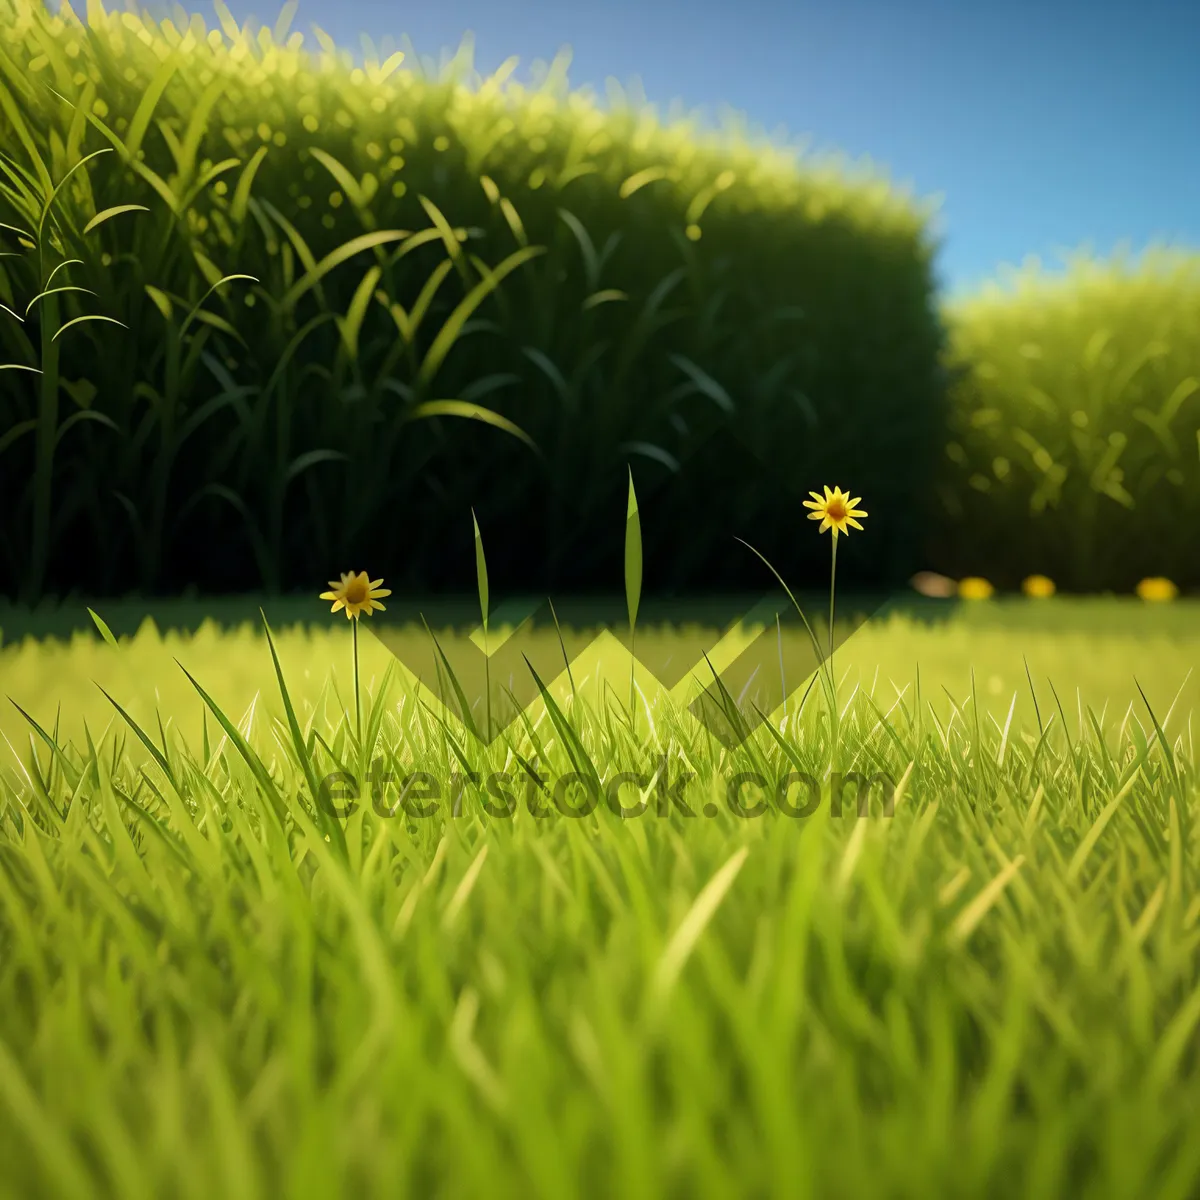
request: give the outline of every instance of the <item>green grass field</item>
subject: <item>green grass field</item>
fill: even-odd
[[[0,1193],[16,1196],[859,1196],[1191,1197],[1200,1189],[1200,1152],[1190,1117],[1200,1105],[1200,871],[1194,830],[1200,605],[1054,599],[885,610],[837,651],[838,704],[816,685],[737,747],[724,746],[685,710],[691,681],[661,693],[645,679],[631,715],[628,653],[614,641],[595,645],[486,750],[418,692],[364,625],[362,738],[355,735],[348,623],[307,604],[269,606],[285,693],[249,604],[191,632],[142,631],[112,647],[69,612],[33,619],[1,612],[0,689],[17,703],[0,720],[0,1029]],[[866,817],[830,811],[829,774],[883,773],[894,784],[893,814],[873,792]],[[423,771],[443,792],[430,816],[388,789],[364,782],[375,760],[401,778]],[[336,769],[363,779],[356,810],[339,820],[313,797]],[[816,780],[819,806],[804,818],[776,806],[776,782],[793,771]],[[576,816],[591,787],[649,811],[624,819],[603,802]],[[661,798],[663,764],[670,780],[689,773],[688,815]],[[507,775],[515,811],[466,777]],[[529,783],[527,763],[548,780],[581,779],[554,800]],[[101,612],[117,632],[138,627],[133,603]],[[738,795],[753,817],[730,805],[729,780],[757,775]],[[715,666],[737,647],[711,630]],[[620,772],[643,774],[642,784],[605,792]],[[66,641],[21,638],[72,628]],[[681,635],[647,628],[638,643]],[[179,607],[159,623],[192,625]]]

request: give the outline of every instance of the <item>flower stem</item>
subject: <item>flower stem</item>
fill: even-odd
[[[832,531],[832,546],[829,625],[829,651],[828,660],[829,672],[831,740],[831,769],[837,772],[839,739],[836,678],[834,671],[834,642],[835,590],[838,532],[835,527]]]
[[[631,661],[630,692],[629,713],[630,711],[631,728],[635,729],[636,725],[635,694],[636,642],[636,633],[635,628],[631,626],[631,639],[630,643]]]
[[[356,618],[352,621],[353,633],[353,674],[356,722],[356,738],[361,750],[361,705],[359,680],[358,629],[358,619]]]
[[[835,528],[832,532],[832,551],[830,597],[829,634],[829,665],[832,683],[833,675],[834,635],[835,597],[836,563],[837,557],[838,533]]]

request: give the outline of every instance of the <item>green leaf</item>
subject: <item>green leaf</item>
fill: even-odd
[[[313,466],[324,462],[347,461],[347,454],[330,449],[317,449],[300,454],[289,465],[285,474],[285,480],[290,483],[301,474]]]
[[[37,302],[48,296],[55,294],[69,292],[81,292],[93,295],[97,294],[90,289],[71,285],[65,285],[55,288],[50,288],[41,292],[32,299],[27,307],[26,312],[27,317]]]
[[[87,321],[101,321],[115,324],[123,328],[129,328],[124,323],[113,318],[97,314],[88,314],[73,319],[65,323],[53,336],[53,340],[57,340],[60,335],[71,327]]]
[[[107,643],[115,648],[118,644],[117,640],[104,620],[93,610],[89,607],[87,610],[102,637]]]
[[[543,247],[527,247],[514,252],[504,260],[489,276],[474,286],[449,316],[431,345],[422,363],[418,376],[418,383],[425,387],[431,382],[459,336],[468,319],[505,277],[533,258],[545,251]]]
[[[116,710],[146,749],[178,794],[179,786],[174,771],[164,752],[155,745],[149,736],[125,709],[101,686],[97,684],[101,692]]]
[[[449,682],[458,702],[462,722],[468,730],[477,739],[482,742],[483,738],[474,720],[469,702],[459,680],[437,638],[433,633],[422,614],[422,621],[433,643],[438,656],[445,668]],[[439,667],[439,683],[441,676],[441,671]]]
[[[343,343],[351,360],[357,358],[360,332],[373,291],[382,273],[382,267],[375,265],[369,269],[360,282],[351,301],[345,317],[339,319],[338,324]]]
[[[280,307],[284,312],[292,309],[301,297],[333,269],[361,252],[392,242],[403,240],[411,236],[407,232],[399,230],[385,230],[363,234],[348,241],[308,269],[303,277],[289,289],[280,302]]]
[[[106,148],[94,152],[86,156],[73,165],[54,188],[46,202],[39,219],[36,238],[38,246],[42,246],[45,225],[55,200],[75,172],[84,166],[89,161],[103,154],[112,152]]]
[[[112,418],[101,412],[89,409],[81,409],[66,418],[58,428],[55,438],[55,446],[59,444],[66,433],[75,426],[85,421],[100,423],[119,433],[119,428]]]
[[[124,145],[125,153],[131,160],[135,160],[151,121],[155,107],[163,94],[180,61],[180,55],[178,51],[170,54],[161,64],[157,72],[144,91],[130,123]]]
[[[485,636],[488,630],[489,608],[489,594],[486,562],[482,538],[473,507],[472,516],[474,531],[477,582],[478,595],[481,609],[483,627]]]
[[[255,277],[243,274],[230,274],[221,277],[211,284],[208,290],[198,303],[191,309],[180,328],[181,337],[191,322],[198,317],[204,304],[211,295],[226,283],[241,280],[256,283],[260,281]]]
[[[577,772],[586,777],[592,786],[593,794],[598,796],[604,793],[597,769],[577,733],[559,707],[527,656],[522,655],[532,675],[552,722]]]
[[[295,17],[298,6],[298,0],[288,0],[282,7],[272,30],[272,39],[278,45],[282,46],[287,38],[291,24]]]
[[[631,470],[629,468],[629,480],[625,545],[625,559],[624,563],[626,600],[631,631],[635,626],[641,591],[643,569],[642,554],[642,543],[638,505]]]
[[[354,207],[359,208],[363,207],[364,199],[358,183],[352,174],[340,162],[327,152],[314,146],[310,151],[311,156],[326,169]]]
[[[134,204],[125,204],[111,207],[98,213],[87,223],[82,232],[84,236],[109,219],[123,213],[137,211],[151,211],[145,206]]]
[[[593,293],[584,300],[581,307],[584,312],[606,303],[626,301],[629,297],[627,293],[618,289],[603,289]]]
[[[621,199],[626,199],[648,184],[667,178],[668,172],[665,167],[649,167],[634,174],[624,180],[619,189],[618,193]]]
[[[462,247],[453,228],[437,206],[422,194],[418,199],[432,222],[434,228],[446,247],[449,257],[465,278],[469,276],[463,258]]]
[[[81,409],[89,409],[97,394],[97,387],[88,379],[84,378],[76,381],[61,380],[61,384],[71,397],[75,404]]]
[[[166,320],[171,321],[174,311],[172,302],[165,292],[151,285],[145,285],[145,292],[156,306]]]
[[[207,708],[217,720],[225,734],[249,768],[263,794],[266,798],[280,828],[284,827],[288,809],[285,801],[264,763],[235,725],[198,682],[177,659],[177,664],[195,689]],[[134,725],[134,730],[155,755],[155,749]]]
[[[230,219],[235,224],[241,224],[245,218],[254,178],[267,153],[267,147],[264,145],[259,147],[244,168],[234,190],[230,206]],[[294,7],[295,0],[291,0]]]
[[[197,101],[192,105],[185,136],[176,153],[179,177],[178,183],[181,188],[191,180],[199,148],[210,128],[210,117],[213,109],[224,90],[226,77],[219,73],[208,85]]]
[[[456,399],[444,399],[423,402],[417,405],[406,415],[405,420],[426,419],[445,416],[477,420],[508,433],[527,444],[531,449],[540,454],[540,449],[528,434],[508,419],[480,405]]]
[[[13,426],[4,434],[0,436],[0,454],[23,436],[34,431],[38,425],[36,419],[28,419]],[[31,370],[33,368],[23,368]]]
[[[302,767],[312,795],[318,826],[329,839],[342,862],[348,861],[347,847],[342,829],[325,798],[295,712],[294,706],[287,688],[271,631],[264,612],[260,609],[263,624],[294,748]]]
[[[709,398],[728,415],[735,415],[735,406],[725,389],[691,360],[685,356],[673,353],[666,356],[687,375],[699,392]]]

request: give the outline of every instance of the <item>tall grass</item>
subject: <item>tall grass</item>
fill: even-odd
[[[54,725],[29,724],[30,746],[0,777],[0,1145],[6,1188],[19,1195],[538,1195],[1192,1196],[1200,1180],[1200,1154],[1192,1137],[1200,995],[1196,761],[1189,714],[1170,705],[1066,713],[1046,685],[1035,681],[1036,722],[993,716],[974,693],[952,697],[948,719],[914,686],[840,688],[839,743],[845,769],[887,773],[894,784],[891,815],[875,793],[859,817],[851,788],[837,817],[829,799],[830,716],[819,689],[733,752],[720,746],[672,699],[655,696],[636,732],[618,688],[593,704],[582,688],[558,688],[488,750],[424,705],[396,675],[371,689],[361,742],[345,704],[320,684],[277,676],[274,712],[226,713],[199,667],[189,688],[208,716],[194,741],[164,713],[140,725],[115,695],[109,720],[70,746]],[[617,794],[627,809],[646,799],[650,811],[624,820],[603,804],[572,818],[529,783],[527,767],[548,781],[649,773]],[[774,799],[776,781],[796,770],[820,781],[819,808],[803,820],[785,816]],[[660,813],[655,774],[694,773],[686,804]],[[443,786],[437,814],[421,819],[410,776],[423,771]],[[350,768],[362,786],[322,804],[321,777]],[[725,784],[740,772],[761,775],[738,795],[754,819],[732,812]],[[587,796],[583,784],[560,792],[561,808],[579,810]]]
[[[1159,249],[1134,260],[1121,256],[1103,263],[1080,256],[1061,277],[1033,268],[948,309],[952,361],[960,376],[953,390],[952,432],[941,477],[935,553],[940,567],[958,575],[979,573],[1010,586],[1039,571],[1076,590],[1129,589],[1142,577],[1166,575],[1183,586],[1200,584],[1194,532],[1200,519],[1200,256]]]
[[[369,551],[404,563],[400,586],[471,586],[470,574],[450,575],[437,550],[467,507],[487,504],[494,585],[596,586],[622,559],[616,521],[628,461],[645,496],[662,493],[661,521],[644,532],[658,586],[737,583],[738,572],[716,548],[752,530],[770,553],[791,539],[791,521],[770,497],[799,488],[820,466],[872,481],[890,516],[857,571],[898,577],[913,565],[920,487],[940,443],[938,349],[924,208],[882,182],[729,136],[715,139],[687,121],[666,125],[622,100],[605,110],[591,95],[567,90],[562,62],[532,89],[511,80],[512,64],[480,81],[462,57],[433,77],[403,55],[369,53],[357,67],[318,30],[312,52],[289,29],[291,5],[272,30],[237,27],[221,5],[219,30],[184,12],[158,22],[88,3],[85,22],[67,5],[55,16],[33,0],[4,0],[0,25],[0,222],[28,229],[22,207],[40,209],[71,172],[54,203],[49,271],[96,294],[64,293],[34,308],[24,327],[0,311],[0,361],[39,369],[39,320],[102,312],[128,329],[91,322],[70,331],[57,377],[8,378],[0,400],[4,506],[22,519],[4,531],[5,576],[31,595],[77,587],[90,591],[285,588]],[[20,315],[44,284],[34,240],[1,229],[0,300]],[[48,455],[49,421],[37,441],[20,433],[53,393],[60,412],[97,414]],[[722,535],[680,545],[680,523]],[[421,523],[394,519],[420,508]]]

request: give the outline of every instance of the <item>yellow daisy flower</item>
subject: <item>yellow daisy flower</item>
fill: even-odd
[[[1035,574],[1028,577],[1022,582],[1022,589],[1025,595],[1032,598],[1047,598],[1054,595],[1056,590],[1055,584],[1047,576]]]
[[[993,585],[987,580],[980,577],[968,577],[961,580],[958,585],[958,593],[961,598],[969,600],[984,600],[990,598],[994,593]]]
[[[1178,588],[1171,580],[1160,577],[1154,577],[1141,580],[1137,586],[1137,594],[1143,601],[1158,602],[1174,600],[1178,595]]]
[[[824,496],[815,491],[809,492],[813,499],[804,501],[804,506],[814,510],[809,515],[809,519],[821,521],[819,533],[832,528],[835,533],[848,534],[850,526],[861,531],[862,527],[855,518],[868,516],[866,512],[855,507],[860,501],[862,497],[854,498],[839,488],[831,489],[825,485]]]
[[[332,613],[344,608],[348,619],[357,619],[361,613],[370,616],[375,610],[386,611],[379,598],[391,595],[391,590],[382,588],[383,579],[371,581],[366,572],[350,572],[342,574],[340,581],[330,581],[331,591],[321,594],[319,598],[333,602]]]

